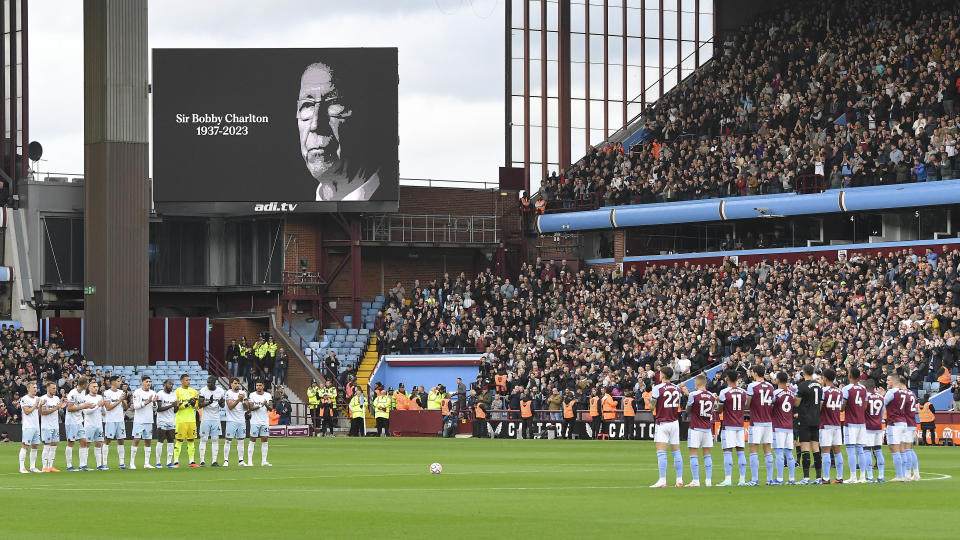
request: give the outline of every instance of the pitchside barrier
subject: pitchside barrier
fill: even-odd
[[[577,439],[636,440],[653,440],[654,430],[654,423],[650,421],[637,421],[633,423],[630,430],[624,420],[614,420],[601,423],[599,429],[595,431],[591,422],[580,420],[574,420],[571,426],[571,435]],[[486,422],[487,432],[491,438],[522,438],[522,421],[518,419],[487,419],[483,420],[475,419],[474,422]],[[532,423],[532,437],[542,439],[563,438],[565,434],[562,420],[553,420],[535,419]],[[686,440],[688,422],[680,421],[681,439]]]

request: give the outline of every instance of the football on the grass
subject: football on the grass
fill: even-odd
[[[430,472],[433,474],[439,474],[441,473],[443,468],[441,464],[436,462],[430,465]]]

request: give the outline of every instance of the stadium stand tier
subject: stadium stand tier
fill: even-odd
[[[600,144],[560,176],[554,173],[543,181],[540,193],[552,210],[793,192],[808,193],[834,188],[926,182],[960,177],[956,155],[958,131],[958,28],[960,17],[953,2],[939,1],[906,3],[893,0],[836,2],[825,0],[791,3],[789,7],[758,18],[724,40],[712,62],[699,69],[647,111],[641,128],[622,144]]]
[[[960,346],[957,341],[960,312],[959,251],[919,253],[904,249],[878,256],[854,255],[844,262],[811,256],[792,263],[774,258],[755,264],[737,264],[728,258],[716,265],[649,265],[641,272],[589,268],[578,272],[541,262],[523,266],[516,282],[485,272],[470,280],[463,275],[425,282],[407,291],[394,288],[375,324],[381,353],[478,353],[487,358],[477,381],[491,386],[494,374],[508,374],[511,387],[530,390],[538,401],[534,408],[559,408],[556,392],[571,389],[585,398],[593,390],[612,386],[615,395],[641,393],[659,381],[658,367],[670,364],[678,382],[709,367],[722,366],[745,373],[751,365],[762,363],[770,369],[798,375],[798,368],[808,363],[845,373],[849,366],[859,366],[864,375],[880,381],[893,372],[906,376],[909,388],[921,394],[941,390],[936,380],[943,367],[955,374]],[[713,369],[712,388],[722,385],[719,369]]]

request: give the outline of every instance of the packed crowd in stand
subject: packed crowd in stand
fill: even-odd
[[[716,46],[716,58],[662,98],[647,115],[641,142],[625,153],[621,147],[596,148],[559,177],[554,173],[542,182],[541,194],[550,208],[648,203],[959,178],[956,144],[960,128],[960,13],[953,2],[936,0],[909,2],[894,0],[817,0],[797,3],[754,21]]]
[[[957,386],[949,377],[958,368],[960,323],[960,252],[945,250],[943,255],[899,250],[872,257],[857,255],[844,262],[811,256],[793,263],[771,258],[758,264],[745,264],[648,266],[643,272],[589,269],[574,272],[565,262],[541,261],[523,266],[518,281],[497,277],[488,269],[473,279],[447,276],[427,283],[415,282],[409,290],[400,283],[390,291],[385,311],[377,316],[376,326],[381,353],[478,352],[486,359],[476,382],[492,409],[518,409],[522,393],[529,393],[537,410],[561,411],[564,392],[570,391],[584,407],[591,395],[641,396],[660,381],[659,367],[671,366],[674,381],[683,380],[707,367],[721,364],[746,376],[751,366],[761,364],[770,372],[786,371],[796,379],[803,364],[834,369],[843,378],[852,365],[879,384],[892,372],[904,377],[907,388],[921,394]],[[716,393],[725,385],[719,372],[707,389]],[[498,374],[507,379],[500,392],[495,387]]]

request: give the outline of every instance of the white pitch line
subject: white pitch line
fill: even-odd
[[[952,478],[952,476],[947,474],[937,473],[925,472],[921,472],[920,475],[929,475],[933,474],[939,476],[939,478],[921,478],[920,482],[921,481],[933,481],[944,480]]]
[[[293,476],[275,476],[243,477],[244,481],[263,480],[303,480],[343,478],[347,479],[371,477],[420,476],[427,474],[422,472],[398,473],[384,473],[365,474]],[[453,472],[444,473],[444,475],[485,475],[514,474],[567,473],[571,470],[540,470],[513,471],[511,470],[499,471]],[[191,479],[185,478],[157,480],[143,480],[152,484],[165,483],[204,482],[227,482],[240,479],[232,477],[230,478],[199,478]],[[576,472],[623,472],[623,469],[577,469]],[[651,467],[635,467],[630,470],[655,470]],[[32,487],[46,487],[45,484],[29,486]],[[78,484],[62,484],[63,487],[73,486]],[[121,484],[116,487],[125,489],[126,485]],[[111,479],[119,479],[121,476],[112,476]]]

